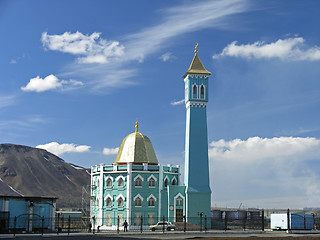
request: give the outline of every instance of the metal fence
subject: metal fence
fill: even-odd
[[[42,234],[54,231],[58,234],[62,233],[83,232],[89,232],[93,234],[100,232],[109,232],[118,233],[126,231],[132,232],[135,231],[143,232],[152,231],[165,232],[174,230],[177,231],[201,231],[205,232],[211,230],[220,230],[224,231],[235,230],[240,231],[252,230],[263,231],[270,228],[270,213],[281,213],[288,212],[288,210],[257,210],[253,211],[244,210],[236,211],[228,209],[226,210],[220,210],[212,211],[212,215],[208,217],[200,214],[199,216],[186,218],[185,216],[178,218],[168,218],[164,217],[156,218],[147,215],[134,216],[129,219],[123,217],[123,215],[111,217],[99,218],[94,217],[90,218],[78,218],[56,216],[55,220],[37,216],[32,216],[32,227],[30,228],[31,222],[28,222],[28,216],[23,216],[11,218],[3,217],[3,223],[1,229],[2,233],[11,233],[15,234],[29,232]],[[314,225],[314,229],[320,229],[320,213],[313,213]],[[53,231],[48,227],[48,223],[55,221],[55,228]],[[291,213],[297,212],[293,210]]]

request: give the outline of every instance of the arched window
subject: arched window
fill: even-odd
[[[152,196],[151,198],[149,198],[148,202],[148,206],[155,206],[155,200]]]
[[[164,186],[167,187],[168,185],[168,183],[169,181],[167,177],[164,182]]]
[[[151,177],[149,180],[149,187],[154,187],[155,185],[155,179]]]
[[[197,97],[197,86],[195,85],[194,84],[192,90],[193,94],[193,98],[196,99]]]
[[[106,186],[107,188],[111,188],[112,186],[112,179],[110,178],[109,177],[106,181]]]
[[[204,87],[205,86],[201,85],[200,90],[200,98],[203,99],[204,99]]]
[[[118,181],[118,187],[123,187],[124,186],[124,182],[123,178],[119,178]]]
[[[176,200],[176,206],[183,206],[183,199],[180,197],[179,196]]]
[[[175,177],[172,181],[172,185],[176,185],[176,180]]]
[[[118,202],[118,207],[123,207],[124,206],[124,202],[122,198],[121,197],[117,200]]]
[[[135,206],[141,206],[141,198],[139,197],[138,196],[135,200]]]
[[[106,200],[106,207],[111,207],[112,205],[112,200],[109,196]],[[118,204],[119,204],[119,203],[118,202]]]
[[[142,185],[142,180],[139,176],[138,178],[136,178],[135,182],[135,186],[141,187]]]

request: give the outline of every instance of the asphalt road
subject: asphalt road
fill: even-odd
[[[15,238],[12,234],[8,235],[0,235],[0,239],[38,240],[50,239],[51,240],[102,240],[108,239],[113,240],[134,240],[141,239],[146,240],[169,239],[186,239],[227,240],[251,240],[256,239],[261,240],[265,240],[269,239],[274,240],[303,240],[307,239],[313,240],[318,239],[320,240],[320,233],[312,233],[288,234],[284,232],[226,232],[228,233],[220,232],[206,232],[208,233],[190,232],[185,233],[181,232],[166,232],[165,234],[157,232],[155,233],[144,233],[142,234],[137,232],[135,233],[122,233],[118,234],[102,233],[97,234],[73,233],[69,235],[65,234],[55,235],[57,234],[46,234],[42,236],[38,234],[32,234],[16,235]]]

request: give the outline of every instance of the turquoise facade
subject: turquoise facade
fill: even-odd
[[[149,226],[155,224],[164,218],[173,222],[178,220],[182,222],[182,218],[177,219],[176,214],[185,210],[185,186],[179,186],[180,182],[180,177],[179,166],[146,164],[136,164],[128,163],[124,165],[114,164],[112,165],[98,165],[91,168],[92,199],[91,204],[91,217],[93,220],[93,227],[101,229],[113,229],[117,228],[119,216],[119,225],[121,229],[125,219],[129,225],[129,229],[140,228],[142,216],[144,229]],[[174,204],[177,198],[183,199],[181,204]],[[119,183],[120,178],[124,181]]]
[[[208,101],[208,84],[209,74],[202,74],[187,74],[184,79],[185,85],[186,122],[185,154],[185,176],[184,181],[186,188],[186,215],[188,223],[194,221],[191,219],[196,219],[199,215],[206,216],[210,216],[211,204],[211,193],[209,177],[208,145],[207,126],[206,105]]]
[[[120,147],[114,163],[108,166],[102,164],[91,167],[91,180],[92,190],[91,213],[94,228],[113,229],[117,227],[119,220],[119,226],[123,225],[125,219],[128,223],[130,228],[140,227],[142,225],[146,227],[164,219],[173,222],[181,222],[185,219],[188,222],[199,225],[203,216],[211,217],[211,190],[209,184],[208,144],[206,106],[208,99],[208,81],[210,73],[205,69],[197,55],[197,50],[194,58],[187,73],[183,76],[185,84],[186,124],[185,153],[185,162],[184,185],[180,181],[180,171],[179,166],[165,165],[158,164],[150,139],[138,131],[138,123],[135,124],[136,131],[125,138]]]

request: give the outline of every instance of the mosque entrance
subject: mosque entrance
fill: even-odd
[[[183,222],[183,209],[176,209],[176,222]]]

